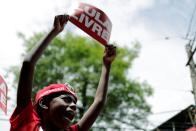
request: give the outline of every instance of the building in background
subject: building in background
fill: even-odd
[[[196,123],[196,106],[192,105],[189,106],[171,118],[160,125],[151,131],[196,131],[196,127],[195,129]]]

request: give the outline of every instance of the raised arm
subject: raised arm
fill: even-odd
[[[55,36],[57,36],[64,28],[64,27],[68,20],[69,16],[67,15],[60,15],[55,17],[53,27],[49,32],[36,46],[25,58],[23,62],[20,74],[18,87],[17,92],[17,107],[15,111],[15,113],[17,113],[21,111],[28,103],[31,99],[32,87],[33,80],[34,70],[36,63],[42,54],[45,49]]]
[[[105,103],[107,96],[108,84],[110,68],[111,68],[111,65],[116,56],[116,47],[112,45],[108,45],[105,50],[105,54],[103,58],[103,63],[101,75],[100,79],[96,93],[93,104],[92,104],[82,118],[78,123],[81,129],[81,131],[88,131],[93,124],[96,119],[100,113]]]

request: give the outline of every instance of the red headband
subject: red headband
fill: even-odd
[[[74,96],[74,99],[75,97],[77,101],[77,98],[76,93],[72,90],[71,86],[67,83],[63,84],[52,84],[48,86],[43,88],[42,90],[38,91],[38,93],[36,95],[35,102],[38,103],[40,99],[44,97],[45,96],[47,96],[51,94],[59,92],[63,92],[68,93]]]

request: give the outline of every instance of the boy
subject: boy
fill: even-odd
[[[52,29],[46,36],[25,58],[21,69],[18,87],[17,94],[17,105],[15,110],[10,119],[11,127],[10,131],[39,131],[41,127],[45,131],[88,131],[98,116],[105,103],[107,93],[109,74],[111,65],[116,55],[116,49],[113,45],[108,45],[105,50],[105,54],[103,58],[103,63],[101,76],[95,96],[94,101],[82,118],[75,124],[70,126],[71,122],[75,115],[76,111],[76,106],[77,98],[76,94],[72,90],[69,84],[52,84],[46,87],[39,91],[36,95],[35,105],[33,106],[31,99],[32,88],[34,69],[37,61],[40,57],[44,50],[48,45],[52,39],[56,36],[62,31],[69,18],[69,15],[60,15],[55,17],[53,27]]]

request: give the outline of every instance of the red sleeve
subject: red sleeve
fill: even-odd
[[[79,125],[77,124],[75,124],[69,127],[69,131],[81,131],[79,129]]]
[[[12,129],[16,128],[21,125],[25,125],[24,124],[29,122],[33,120],[38,120],[38,117],[34,114],[36,114],[34,110],[34,108],[31,101],[30,101],[26,107],[24,108],[22,112],[19,113],[21,114],[16,114],[15,111],[13,113],[10,119],[11,128],[14,128]]]

